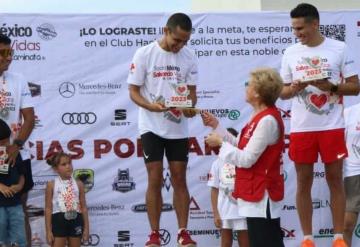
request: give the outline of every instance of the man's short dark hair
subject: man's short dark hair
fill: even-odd
[[[0,120],[0,140],[4,140],[10,138],[11,132],[11,130],[6,122],[1,119]]]
[[[1,33],[0,34],[0,43],[7,45],[10,45],[11,43],[11,39],[7,36]]]
[[[292,18],[301,18],[301,17],[305,18],[306,23],[307,22],[310,22],[314,20],[320,20],[319,13],[316,7],[310,4],[306,3],[302,3],[298,5],[290,12],[291,19]]]
[[[176,30],[177,26],[178,26],[183,30],[189,32],[192,30],[192,22],[189,16],[183,13],[176,13],[172,15],[171,15],[168,20],[166,26],[172,31]]]

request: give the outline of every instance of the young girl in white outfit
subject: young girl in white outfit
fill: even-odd
[[[235,177],[235,166],[224,162],[218,157],[213,163],[209,175],[208,186],[211,186],[211,201],[214,214],[214,220],[215,226],[221,229],[221,247],[232,247],[233,238],[233,231],[236,231],[238,243],[240,247],[249,247],[246,218],[239,216],[236,200],[231,196],[234,189]],[[231,128],[226,129],[236,137],[238,133],[235,129]]]
[[[46,187],[45,204],[45,214],[46,236],[48,244],[54,247],[65,247],[66,245],[70,247],[81,247],[81,240],[84,242],[88,241],[89,235],[89,224],[88,215],[85,198],[84,186],[81,181],[77,181],[72,177],[73,173],[73,169],[71,159],[68,154],[62,152],[56,154],[46,161],[59,174],[54,180],[48,182]]]

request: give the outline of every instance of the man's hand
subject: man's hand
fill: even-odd
[[[309,84],[306,82],[302,82],[297,80],[295,81],[290,84],[290,88],[292,92],[293,96],[294,96],[298,93],[306,88]]]
[[[148,109],[149,111],[154,112],[163,112],[168,110],[167,106],[166,108],[164,104],[159,102],[156,102],[154,103],[149,104]]]
[[[13,144],[12,145],[8,145],[6,149],[7,149],[8,159],[7,158],[7,163],[12,166],[16,165],[15,164],[16,158],[18,156],[20,148],[17,145]]]
[[[216,133],[213,132],[211,133],[205,138],[205,142],[211,147],[216,147],[221,146],[222,142],[223,142],[221,136]]]
[[[0,184],[0,193],[1,193],[7,198],[13,197],[16,193],[12,188],[3,184]]]
[[[86,228],[84,228],[82,236],[82,242],[87,243],[89,240],[89,230]]]
[[[181,108],[181,110],[184,116],[188,118],[191,118],[195,116],[197,112],[196,109],[192,108]]]
[[[218,121],[214,115],[208,112],[204,111],[205,112],[201,112],[201,116],[203,121],[203,124],[206,126],[212,127],[214,129],[218,126],[219,122]]]
[[[331,89],[334,85],[335,84],[333,84],[329,81],[327,80],[329,79],[323,79],[319,80],[314,80],[309,82],[309,85],[311,85],[323,91],[330,91]]]

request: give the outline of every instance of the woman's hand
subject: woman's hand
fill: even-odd
[[[223,141],[221,137],[221,136],[216,133],[213,132],[209,134],[205,139],[206,144],[207,144],[211,147],[216,147],[221,146]]]
[[[206,126],[212,127],[214,129],[218,126],[219,122],[218,121],[214,115],[208,112],[204,111],[202,113],[201,111],[201,115],[203,122],[203,124]]]
[[[54,238],[52,232],[51,231],[46,233],[46,237],[48,245],[52,246],[54,241]]]

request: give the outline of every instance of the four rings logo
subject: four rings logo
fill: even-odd
[[[73,83],[69,82],[63,82],[59,87],[59,92],[61,96],[65,98],[69,98],[73,96],[74,96],[76,90],[75,89],[75,85]]]
[[[96,114],[93,112],[82,112],[78,113],[75,112],[71,113],[64,113],[62,116],[62,122],[66,125],[75,125],[82,124],[80,125],[89,124],[93,124],[96,122],[97,118]]]
[[[95,234],[90,234],[89,237],[88,241],[82,241],[81,244],[83,246],[96,246],[100,243],[100,239],[99,235]]]

